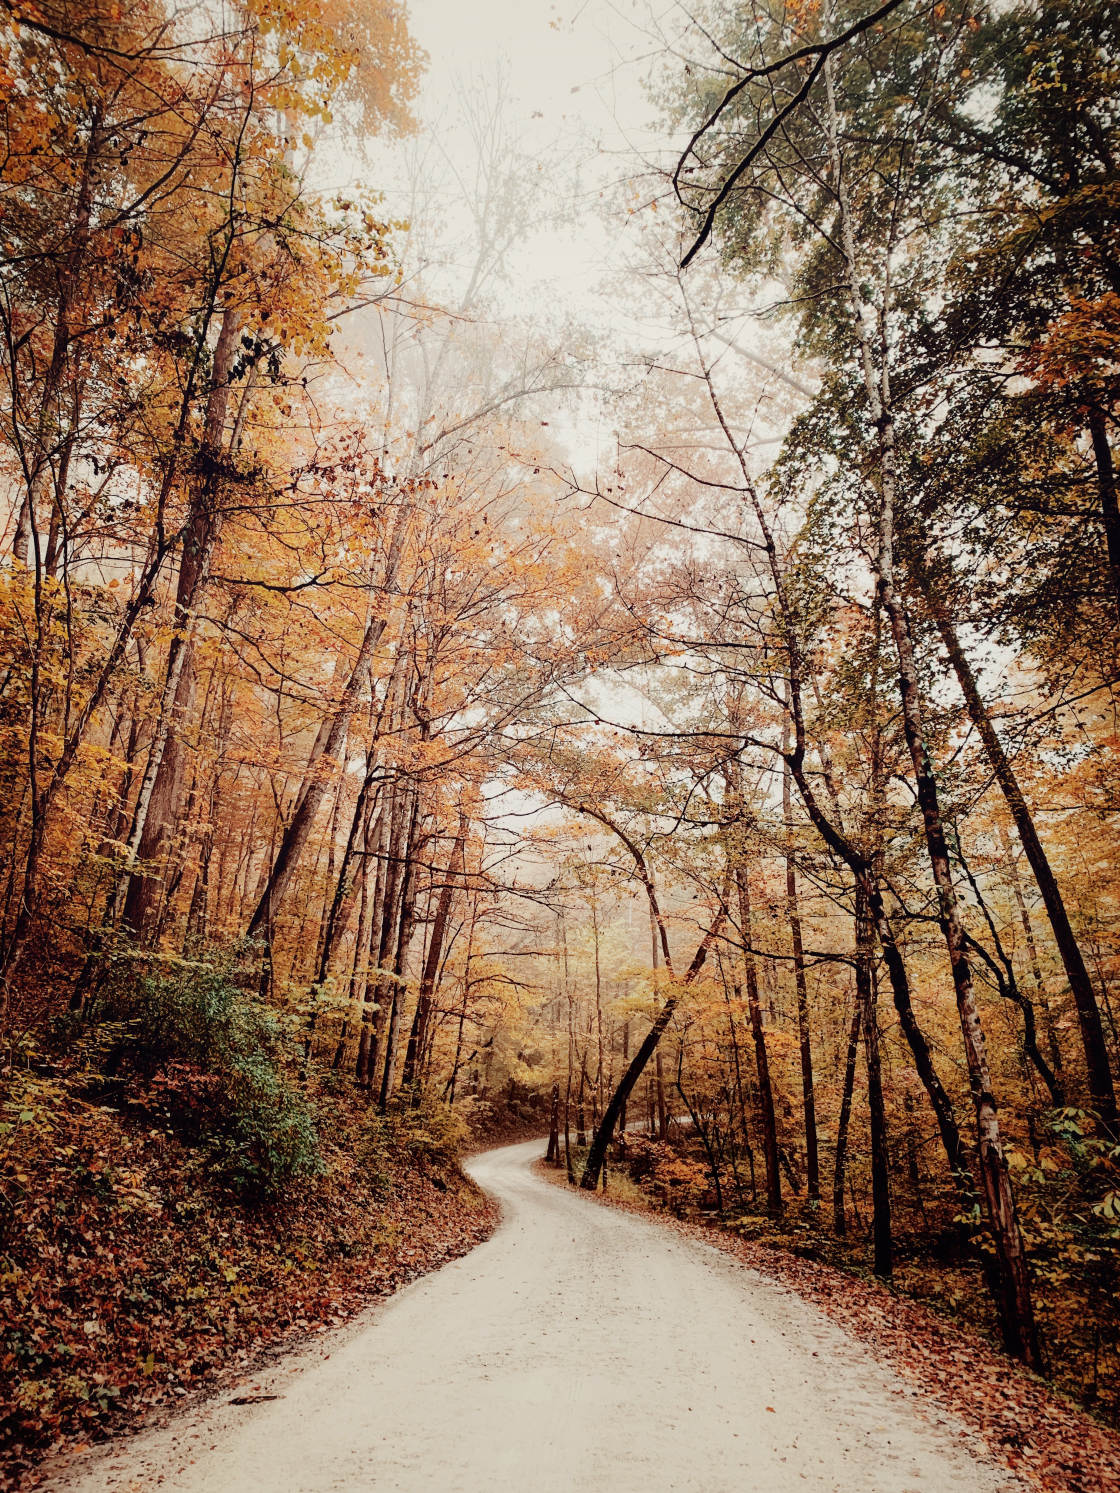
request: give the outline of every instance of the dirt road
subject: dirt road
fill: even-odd
[[[504,1206],[504,1223],[488,1242],[245,1387],[277,1398],[235,1407],[229,1394],[189,1413],[175,1425],[88,1457],[50,1487],[73,1493],[374,1493],[784,1493],[791,1489],[868,1493],[991,1493],[1020,1486],[984,1461],[982,1450],[955,1422],[906,1395],[886,1370],[817,1311],[719,1253],[662,1227],[549,1186],[529,1170],[538,1142],[479,1155],[467,1168]]]

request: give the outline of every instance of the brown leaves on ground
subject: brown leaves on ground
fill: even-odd
[[[267,1208],[245,1209],[211,1185],[201,1155],[136,1119],[86,1101],[59,1086],[51,1097],[48,1127],[27,1121],[5,1146],[0,1186],[7,1204],[0,1243],[0,1486],[14,1487],[52,1443],[99,1440],[210,1382],[225,1365],[243,1368],[263,1349],[276,1347],[324,1324],[340,1324],[365,1305],[473,1247],[494,1229],[496,1210],[450,1163],[416,1154],[383,1128],[371,1139],[364,1106],[340,1103],[321,1143],[328,1173],[295,1199]]]

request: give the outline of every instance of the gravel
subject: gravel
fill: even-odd
[[[931,1399],[921,1396],[813,1305],[704,1243],[550,1185],[530,1172],[539,1141],[477,1155],[466,1170],[503,1205],[503,1224],[488,1242],[273,1368],[161,1429],[70,1460],[44,1486],[59,1493],[291,1493],[508,1493],[745,1493],[810,1489],[835,1493],[1019,1493],[1023,1485],[989,1461],[980,1439]]]

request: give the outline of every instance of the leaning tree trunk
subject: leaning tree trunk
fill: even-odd
[[[725,895],[711,926],[702,938],[684,978],[666,1000],[611,1096],[593,1138],[580,1180],[581,1189],[594,1191],[598,1183],[608,1147],[633,1088],[653,1055],[674,1014],[682,990],[693,982],[699,974],[725,917]],[[605,815],[582,803],[579,808],[617,835],[634,859],[637,872],[646,894],[651,916],[656,927],[662,956],[669,979],[676,986],[669,940],[650,873],[640,849],[631,838]]]
[[[669,1024],[678,1003],[679,995],[675,992],[665,1002],[611,1097],[592,1141],[580,1182],[581,1188],[593,1191],[597,1186],[610,1138],[613,1134],[623,1107]],[[715,934],[711,929],[705,936],[685,977],[684,985],[691,984],[702,967]],[[717,919],[714,930],[722,919]]]
[[[1117,1135],[1116,1096],[1103,1027],[1093,985],[1066,910],[1061,892],[1037,833],[1031,812],[982,698],[973,672],[948,613],[936,600],[923,575],[923,588],[939,633],[957,677],[971,719],[982,742],[991,767],[1003,793],[1040,892],[1075,1003],[1092,1103],[1101,1123],[1110,1135]]]

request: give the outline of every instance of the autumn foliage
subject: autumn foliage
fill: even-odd
[[[476,1238],[475,1200],[456,1183],[451,1154],[466,1134],[550,1133],[549,1158],[582,1187],[611,1186],[936,1300],[1113,1418],[1120,1408],[1116,814],[1120,524],[1116,469],[1118,11],[1098,0],[817,6],[699,7],[686,51],[712,66],[666,58],[653,89],[679,155],[628,193],[641,290],[654,286],[666,347],[622,359],[555,317],[509,316],[495,285],[536,211],[525,153],[501,138],[499,107],[472,132],[488,152],[479,201],[429,202],[416,181],[408,219],[374,190],[327,191],[328,161],[362,162],[373,134],[406,135],[423,59],[394,0],[206,9],[18,2],[1,41],[0,372],[0,1015],[5,1109],[0,1204],[6,1430],[27,1450],[194,1382],[252,1336],[324,1315],[373,1259],[385,1280],[404,1269],[396,1232],[435,1216],[426,1259]],[[596,422],[597,469],[570,460],[554,409]]]

